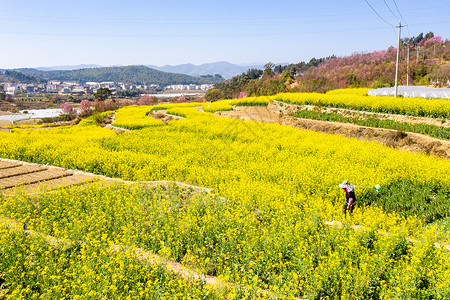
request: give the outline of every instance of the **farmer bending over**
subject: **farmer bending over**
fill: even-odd
[[[347,211],[348,211],[350,216],[351,215],[354,209],[356,202],[355,189],[355,185],[350,184],[348,181],[344,181],[338,186],[343,189],[344,189],[346,197],[346,202],[343,207],[343,212],[345,216]]]

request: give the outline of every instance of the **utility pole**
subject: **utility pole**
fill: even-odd
[[[402,26],[400,21],[399,20],[399,25],[397,26],[399,30],[398,35],[398,43],[397,50],[396,65],[395,82],[395,91],[394,96],[397,97],[398,93],[398,78],[399,60],[400,44],[401,28],[407,26]]]
[[[407,86],[409,86],[409,61],[410,51],[410,47],[408,43],[407,54],[407,82],[406,80]]]

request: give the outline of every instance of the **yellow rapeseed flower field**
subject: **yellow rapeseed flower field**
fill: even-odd
[[[18,129],[11,133],[0,133],[0,156],[88,171],[129,180],[172,180],[212,188],[216,196],[189,191],[175,187],[150,189],[137,184],[133,186],[100,183],[32,196],[22,195],[1,199],[0,214],[20,221],[26,228],[61,238],[84,242],[64,250],[50,246],[44,240],[4,228],[0,238],[0,280],[8,284],[10,298],[65,297],[119,298],[128,295],[132,298],[234,298],[257,297],[257,289],[267,289],[276,293],[278,298],[406,299],[419,298],[450,299],[450,255],[434,245],[437,240],[448,242],[446,233],[436,226],[426,226],[415,215],[406,218],[374,206],[357,208],[352,218],[345,220],[341,213],[342,191],[326,189],[346,180],[361,186],[387,185],[404,180],[417,184],[450,187],[450,161],[385,147],[379,144],[272,124],[257,123],[216,117],[209,112],[230,108],[232,104],[265,104],[270,97],[204,103],[174,104],[152,107],[128,107],[119,110],[116,116],[117,123],[139,130],[121,134],[86,123],[72,127],[41,130]],[[222,294],[203,285],[179,279],[158,268],[140,264],[131,253],[109,253],[108,248],[112,243],[144,248],[208,274],[218,276],[247,288]],[[153,109],[165,109],[184,118],[155,126],[147,115]],[[358,197],[362,199],[374,190],[357,190]],[[343,221],[343,226],[328,226],[325,221]],[[353,91],[347,97],[365,97],[362,91]],[[339,90],[325,97],[341,97]]]
[[[241,103],[245,105],[262,105],[266,104],[271,100],[277,100],[295,104],[309,104],[326,106],[351,108],[366,111],[370,111],[420,116],[424,116],[440,118],[450,118],[450,101],[447,99],[434,99],[416,98],[384,96],[367,96],[368,89],[345,89],[330,91],[325,94],[317,93],[281,93],[274,96],[264,97],[252,97],[233,100],[233,104],[240,105]]]

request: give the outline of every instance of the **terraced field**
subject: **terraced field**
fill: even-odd
[[[295,95],[227,100],[211,103],[168,104],[151,107],[128,107],[117,111],[115,125],[129,129],[121,133],[96,126],[94,120],[88,119],[75,126],[50,129],[15,129],[10,133],[0,133],[0,156],[40,164],[32,165],[2,162],[1,180],[5,180],[3,191],[10,191],[12,183],[25,187],[38,183],[39,174],[51,174],[53,164],[61,167],[58,180],[81,174],[74,169],[121,180],[74,185],[48,192],[15,193],[1,196],[0,213],[4,221],[0,227],[0,292],[10,298],[110,298],[267,299],[450,299],[450,253],[446,250],[450,241],[450,167],[448,159],[387,147],[378,143],[277,124],[280,117],[261,107],[272,100],[341,103],[347,107],[361,105],[366,97],[350,90],[349,103],[344,96]],[[438,101],[392,102],[372,98],[368,108],[445,115]],[[372,189],[357,189],[357,208],[351,217],[342,215],[343,191],[328,188],[338,184],[346,179],[359,186],[381,185],[379,193]],[[192,278],[148,262],[141,256],[156,256],[203,275]],[[218,117],[217,110],[241,120]],[[42,178],[42,183],[50,185],[55,178]],[[210,285],[208,280],[213,278],[225,284]],[[180,118],[163,121],[166,113]],[[14,179],[23,176],[36,179]]]

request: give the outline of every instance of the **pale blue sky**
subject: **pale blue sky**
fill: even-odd
[[[0,0],[0,68],[33,67],[85,64],[113,65],[150,64],[157,65],[190,63],[197,64],[219,61],[227,61],[238,64],[296,62],[335,54],[339,56],[382,49],[397,44],[397,31],[378,17],[364,0],[298,1],[291,0],[279,1],[254,0],[204,1],[194,0],[188,1],[100,0],[54,1],[50,0],[24,1]],[[450,2],[446,0],[379,0],[367,0],[386,22],[394,25],[398,24],[397,5],[403,18],[409,25],[402,33],[402,37],[413,36],[431,31],[450,40]],[[387,6],[393,11],[395,18]]]

